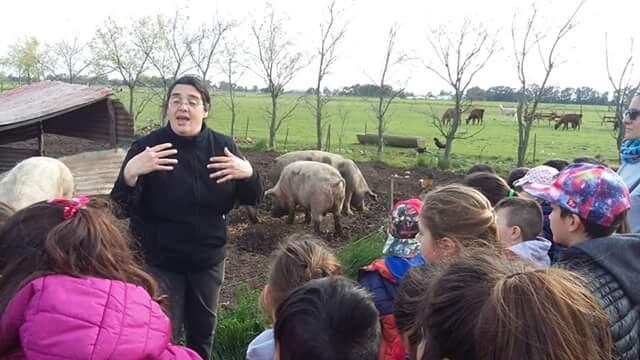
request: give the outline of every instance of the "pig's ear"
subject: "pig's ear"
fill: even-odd
[[[270,189],[266,191],[265,190],[264,197],[266,198],[274,194],[275,190],[275,187]]]

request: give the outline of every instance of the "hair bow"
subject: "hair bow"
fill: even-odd
[[[72,217],[76,214],[78,210],[86,207],[90,200],[90,198],[86,196],[82,195],[77,196],[70,199],[62,198],[55,198],[48,200],[48,203],[53,203],[60,204],[64,205],[63,219],[66,220]]]

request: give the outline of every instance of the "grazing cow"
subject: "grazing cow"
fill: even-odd
[[[466,120],[466,124],[469,124],[470,121],[472,125],[479,124],[483,124],[483,120],[484,110],[485,109],[475,108],[473,109],[472,109],[467,119]]]
[[[559,129],[562,125],[562,130],[567,130],[569,125],[575,130],[579,130],[581,126],[582,118],[582,114],[566,114],[561,116],[554,127],[555,130]]]
[[[452,123],[450,122],[454,119],[455,119],[456,112],[455,108],[448,108],[443,114],[441,118],[441,121],[443,125],[447,125]]]

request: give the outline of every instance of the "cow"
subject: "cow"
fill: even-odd
[[[472,125],[479,124],[483,124],[483,120],[484,110],[485,109],[475,108],[473,109],[472,109],[469,115],[466,120],[466,124],[469,124],[470,121]]]
[[[456,112],[455,108],[448,108],[443,114],[441,118],[441,122],[444,126],[445,125],[451,124],[451,122],[454,118],[455,119]]]
[[[567,130],[569,125],[575,130],[579,130],[581,126],[582,118],[582,114],[566,114],[561,116],[554,127],[555,130],[559,129],[562,125],[562,130]]]
[[[509,116],[513,116],[514,121],[518,120],[517,119],[517,108],[506,108],[501,104],[499,104],[499,109],[501,114],[504,115]]]

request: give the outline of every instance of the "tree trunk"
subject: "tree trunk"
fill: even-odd
[[[322,122],[321,105],[320,84],[319,80],[316,90],[316,130],[317,140],[316,149],[321,151],[322,147]]]
[[[128,86],[129,90],[129,96],[130,94],[129,103],[129,112],[131,116],[135,119],[134,106],[134,89],[136,88],[130,85]]]
[[[276,98],[273,93],[271,97],[272,105],[271,118],[270,122],[269,135],[269,147],[271,150],[275,149],[276,127],[276,122],[277,116],[276,111],[277,103]]]

